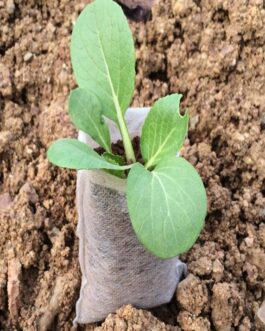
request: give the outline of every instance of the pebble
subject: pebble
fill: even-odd
[[[28,62],[32,59],[33,55],[31,52],[27,52],[24,56],[24,61],[27,62]]]
[[[224,272],[224,267],[222,263],[217,259],[213,262],[213,279],[214,277],[217,282],[220,282],[223,276]]]
[[[193,4],[192,1],[188,0],[179,0],[175,2],[172,9],[174,14],[177,15],[183,16],[188,14],[191,9]]]
[[[8,147],[9,142],[12,137],[12,134],[10,134],[10,131],[6,130],[8,131],[1,131],[0,134],[0,153],[3,152],[6,147]]]
[[[8,14],[12,15],[15,11],[15,5],[13,0],[7,0],[6,5],[6,9],[8,13]]]
[[[0,211],[2,208],[2,210],[6,209],[10,207],[12,203],[11,197],[10,197],[9,193],[2,193],[0,196]]]
[[[254,238],[248,237],[247,238],[246,236],[245,241],[247,247],[252,247],[254,243]]]
[[[190,123],[190,127],[193,131],[194,130],[196,126],[199,121],[199,117],[200,116],[196,115],[192,117],[191,116]]]
[[[265,301],[263,301],[263,303],[257,312],[256,317],[259,324],[260,324],[261,330],[265,330]]]
[[[7,96],[11,96],[12,92],[12,85],[10,71],[8,67],[2,63],[0,63],[0,94],[1,94],[6,97]]]

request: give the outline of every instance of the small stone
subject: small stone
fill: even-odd
[[[222,279],[224,271],[224,267],[221,262],[217,259],[213,262],[213,276],[218,283],[221,279]]]
[[[52,203],[53,202],[49,199],[50,200],[44,200],[43,202],[43,206],[47,209],[49,209]]]
[[[1,132],[0,133],[0,153],[4,151],[5,148],[8,148],[8,144],[10,139],[11,139],[11,136],[10,131],[3,131]]]
[[[12,203],[11,197],[10,197],[9,193],[4,193],[0,195],[0,210],[3,210],[9,208]]]
[[[193,2],[190,0],[181,0],[175,1],[173,0],[172,3],[172,8],[173,12],[175,15],[184,16],[190,13],[191,10],[193,6]]]
[[[30,202],[34,204],[36,204],[39,200],[38,194],[37,194],[35,189],[32,185],[27,182],[20,188],[20,194],[25,196],[26,201]]]
[[[257,322],[259,325],[261,329],[261,330],[265,330],[265,302],[264,300],[261,306],[257,312],[256,316]]]
[[[235,140],[239,142],[244,142],[245,139],[244,136],[237,131],[238,132],[235,132],[233,137],[234,139]]]
[[[10,15],[14,13],[15,9],[15,5],[13,0],[7,0],[6,5],[6,9],[8,13],[9,15],[10,13]]]
[[[35,168],[32,166],[31,165],[28,169],[28,175],[31,180],[33,180],[35,177]]]
[[[194,130],[196,126],[199,121],[199,117],[200,116],[196,115],[192,117],[191,116],[190,123],[190,127],[193,131]]]
[[[66,70],[64,69],[63,68],[61,72],[60,72],[58,77],[61,84],[63,86],[67,85],[68,81],[69,83],[69,78]]]
[[[1,63],[0,64],[0,92],[4,97],[8,96],[11,96],[12,92],[12,88],[11,77],[10,72],[8,67]]]
[[[247,238],[246,236],[245,241],[247,247],[252,247],[254,242],[254,238],[248,237]]]
[[[28,62],[32,59],[33,55],[31,52],[27,52],[24,56],[24,61],[27,62]]]

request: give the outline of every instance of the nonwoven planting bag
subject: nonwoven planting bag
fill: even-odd
[[[162,259],[156,257],[146,250],[138,240],[133,230],[127,209],[126,192],[126,180],[111,175],[103,171],[95,170],[79,170],[77,177],[77,195],[78,223],[77,234],[79,238],[79,257],[82,276],[80,295],[76,305],[76,317],[74,323],[86,324],[103,320],[107,315],[125,304],[131,304],[138,308],[151,308],[169,302],[174,294],[177,285],[181,278],[186,272],[186,266],[178,258]],[[131,137],[140,135],[141,126],[150,108],[129,108],[126,114],[126,120]],[[113,142],[119,140],[120,136],[115,126],[110,122],[111,137]],[[80,131],[78,139],[95,147],[88,136]]]

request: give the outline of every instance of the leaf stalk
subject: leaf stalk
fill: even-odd
[[[125,152],[127,162],[131,162],[135,163],[136,161],[135,155],[130,137],[128,131],[119,103],[116,96],[114,98],[114,102],[117,114],[118,123],[122,138]]]

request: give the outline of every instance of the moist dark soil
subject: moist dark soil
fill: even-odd
[[[114,155],[118,155],[124,158],[124,163],[130,163],[126,161],[124,146],[122,140],[118,140],[116,143],[112,143],[111,146],[112,152]],[[132,139],[132,144],[135,155],[136,161],[140,163],[144,164],[144,161],[141,154],[140,145],[140,137],[137,136]],[[105,151],[103,148],[99,147],[94,150],[99,153],[98,154],[102,155]]]
[[[180,258],[187,263],[189,275],[179,286],[171,303],[148,312],[127,306],[111,315],[102,323],[79,328],[79,330],[128,330],[241,331],[260,330],[254,317],[264,298],[265,270],[265,29],[265,6],[262,0],[235,1],[203,0],[155,0],[149,19],[145,22],[131,22],[136,47],[137,73],[133,106],[149,106],[160,97],[177,92],[183,94],[182,107],[188,107],[190,114],[190,128],[183,154],[198,170],[206,186],[208,198],[208,214],[205,227],[193,248]],[[48,163],[46,155],[47,147],[56,138],[77,135],[67,116],[67,99],[70,89],[75,87],[69,56],[69,43],[73,23],[88,1],[76,0],[33,1],[7,0],[0,2],[0,191],[0,330],[73,330],[72,323],[75,313],[75,304],[80,288],[80,273],[78,261],[78,240],[75,234],[77,222],[75,203],[76,172],[57,168]]]

